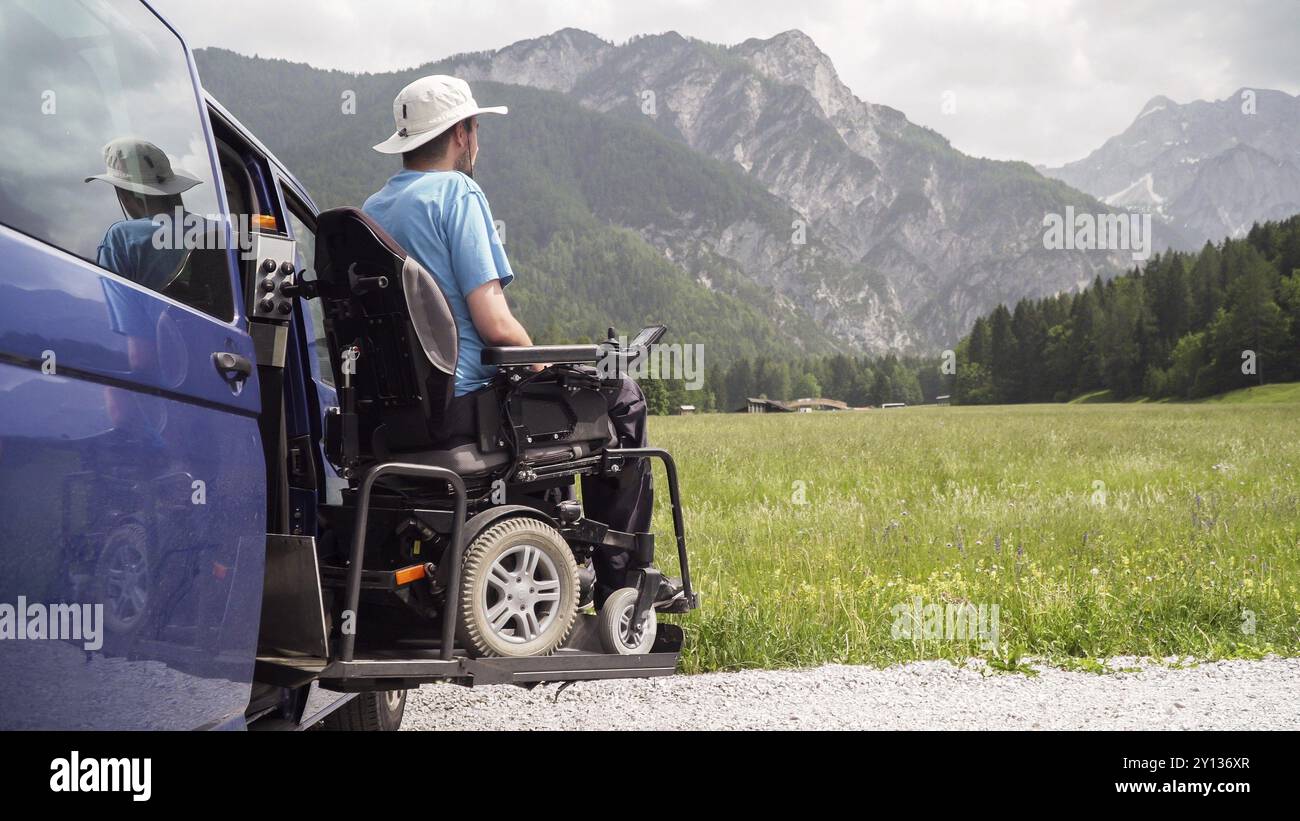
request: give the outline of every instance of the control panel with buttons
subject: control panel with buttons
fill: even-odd
[[[250,313],[251,318],[287,321],[292,316],[294,298],[298,295],[301,287],[297,280],[295,242],[283,236],[258,233],[253,235],[254,269]]]

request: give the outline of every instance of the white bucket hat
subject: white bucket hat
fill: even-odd
[[[139,194],[161,196],[179,194],[201,183],[200,180],[175,172],[165,152],[153,143],[134,137],[122,137],[110,141],[103,149],[106,173],[86,177],[84,181],[102,180],[116,187]]]
[[[449,75],[431,75],[416,80],[401,90],[395,98],[393,106],[396,133],[372,148],[382,153],[395,154],[407,152],[433,139],[461,120],[484,113],[508,114],[508,107],[480,107],[473,97],[469,85],[463,80]]]

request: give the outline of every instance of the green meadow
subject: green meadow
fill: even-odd
[[[984,657],[995,667],[1014,669],[1027,655],[1084,668],[1115,655],[1227,658],[1300,653],[1300,393],[1293,385],[1272,387],[1211,402],[935,407],[832,413],[763,415],[725,414],[652,418],[652,441],[673,451],[682,477],[693,579],[704,600],[702,609],[680,619],[688,634],[683,669],[697,671],[842,663],[886,664],[915,659]],[[997,613],[997,634],[955,631],[899,630],[900,613],[960,610],[968,605]],[[665,484],[658,474],[658,556],[666,570],[675,570]]]

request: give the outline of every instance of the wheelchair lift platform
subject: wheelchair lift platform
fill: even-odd
[[[573,637],[567,645],[550,656],[471,658],[457,648],[450,658],[444,658],[437,641],[411,646],[399,645],[389,649],[359,652],[363,657],[345,661],[306,656],[257,656],[255,678],[291,688],[315,680],[325,689],[346,692],[413,688],[425,683],[448,682],[469,686],[493,684],[530,685],[540,683],[674,675],[684,635],[679,625],[660,623],[652,652],[638,655],[614,655],[586,645],[593,637],[594,616],[581,615]]]

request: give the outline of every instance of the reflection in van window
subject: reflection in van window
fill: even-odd
[[[320,299],[306,300],[306,305],[311,325],[312,344],[316,356],[319,378],[324,384],[335,386],[324,322],[323,310]],[[296,246],[298,270],[302,272],[303,280],[314,281],[317,277],[314,267],[315,247],[315,234],[293,211],[289,210],[289,217]]]
[[[234,315],[230,272],[212,167],[198,101],[180,40],[142,4],[87,0],[8,0],[0,17],[0,87],[0,146],[0,223],[61,248],[133,282],[226,320]]]

